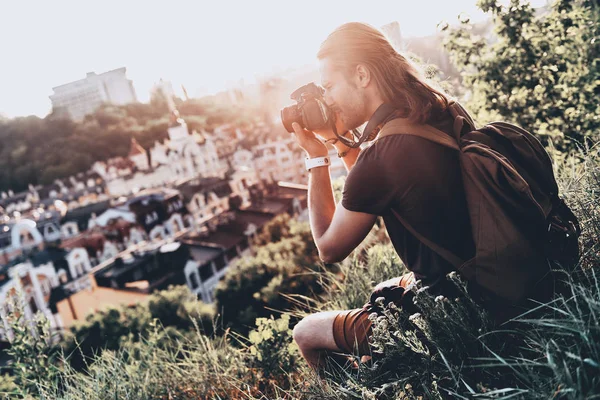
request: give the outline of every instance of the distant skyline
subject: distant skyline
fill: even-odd
[[[459,12],[467,12],[475,22],[487,18],[475,5],[477,0],[365,1],[346,0],[340,1],[309,0],[297,1],[168,1],[61,1],[5,1],[0,1],[0,114],[10,117],[29,115],[45,116],[51,109],[50,96],[53,87],[84,78],[87,72],[101,73],[115,68],[126,67],[128,76],[133,82],[139,101],[147,102],[152,85],[161,78],[171,81],[177,93],[185,86],[190,96],[195,97],[217,92],[233,86],[243,80],[248,84],[254,83],[256,78],[289,68],[315,63],[315,56],[320,44],[334,28],[346,22],[359,21],[368,23],[378,28],[393,21],[399,22],[403,37],[423,36],[435,33],[437,24],[444,19],[453,25]],[[531,0],[534,6],[546,4],[547,0]]]

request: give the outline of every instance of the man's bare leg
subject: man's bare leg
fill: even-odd
[[[344,365],[343,356],[332,354],[332,352],[342,352],[336,344],[333,335],[333,321],[340,311],[326,311],[309,315],[303,319],[294,327],[293,334],[294,339],[298,345],[302,355],[313,369],[317,370],[325,366],[327,356],[332,356],[342,365]]]
[[[333,334],[333,322],[336,317],[341,311],[327,311],[310,315],[306,317],[297,324],[294,329],[294,339],[298,345],[301,353],[311,367],[317,371],[325,366],[328,360],[335,362],[343,367],[350,363],[357,369],[358,363],[348,355],[344,355],[345,351],[339,348],[335,342]],[[369,355],[363,355],[360,362],[364,362],[371,358]]]

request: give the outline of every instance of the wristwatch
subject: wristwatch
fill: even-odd
[[[305,158],[305,162],[306,170],[309,171],[313,168],[317,167],[328,166],[330,165],[330,158],[327,156],[323,157],[309,158]]]

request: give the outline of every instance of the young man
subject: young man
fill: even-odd
[[[350,148],[338,141],[334,144],[348,171],[341,202],[335,205],[328,166],[314,167],[309,172],[309,214],[312,233],[322,261],[329,263],[338,262],[347,257],[367,235],[378,216],[382,216],[389,236],[397,252],[412,274],[380,283],[375,289],[390,285],[408,286],[415,278],[432,287],[454,268],[407,231],[393,214],[393,209],[404,218],[422,235],[464,259],[471,258],[474,251],[457,154],[451,149],[412,135],[388,135],[375,139],[372,145],[363,150]],[[324,97],[327,104],[335,113],[337,132],[347,132],[367,122],[365,130],[375,136],[383,124],[393,118],[405,118],[413,122],[432,125],[451,135],[453,121],[447,109],[449,102],[448,96],[428,83],[411,63],[396,51],[380,31],[366,24],[349,23],[339,27],[323,42],[317,56],[320,64],[321,83],[325,90]],[[326,352],[370,354],[368,340],[371,330],[367,309],[320,312],[306,317],[294,327],[294,338],[307,362],[316,370],[324,365]],[[328,151],[322,139],[335,139],[333,131],[310,132],[294,123],[294,137],[310,159],[328,156]]]

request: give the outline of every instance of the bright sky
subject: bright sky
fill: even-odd
[[[377,27],[398,20],[403,36],[419,36],[434,33],[438,22],[445,20],[454,23],[458,14],[464,10],[475,20],[486,18],[475,6],[476,0],[403,0],[384,1],[372,0],[295,0],[263,1],[259,0],[161,1],[115,0],[91,1],[41,0],[37,1],[15,0],[0,0],[0,113],[10,117],[33,114],[44,116],[51,110],[49,97],[53,87],[83,78],[90,70],[99,73],[125,66],[140,101],[148,101],[150,87],[161,78],[172,81],[176,92],[183,83],[191,97],[213,93],[231,86],[242,80],[251,84],[257,77],[290,67],[314,63],[319,45],[334,28],[346,22],[355,21],[367,22]],[[532,0],[533,5],[545,4],[545,0]]]

